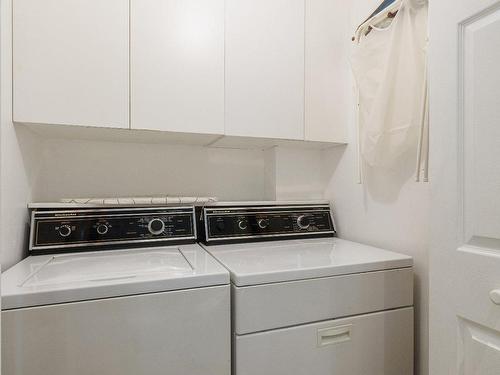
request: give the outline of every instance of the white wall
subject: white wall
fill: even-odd
[[[324,192],[327,181],[323,172],[322,158],[323,152],[317,149],[302,149],[282,147],[275,147],[266,151],[267,160],[266,158],[266,199],[273,200],[292,200],[323,199]]]
[[[33,145],[34,139],[29,132],[23,129],[17,131],[12,124],[11,71],[11,7],[11,1],[1,1],[0,6],[1,45],[0,76],[1,91],[0,100],[0,175],[1,188],[0,199],[0,261],[3,269],[20,260],[25,250],[27,214],[26,205],[31,199],[31,182],[38,167],[38,162]]]
[[[161,195],[215,196],[224,200],[247,199],[262,199],[264,195],[264,152],[257,150],[220,149],[166,144],[144,144],[55,139],[41,142],[39,155],[43,172],[39,174],[33,192],[33,198],[37,201],[55,201],[65,197],[149,196]]]
[[[363,185],[357,184],[356,155],[356,139],[354,121],[354,112],[352,112],[349,128],[349,145],[325,151],[323,157],[325,178],[329,180],[325,192],[325,197],[333,201],[336,220],[340,237],[385,248],[413,256],[415,264],[416,345],[416,375],[428,375],[428,254],[429,188],[427,184],[414,182],[415,155],[410,155],[392,170],[365,170]],[[345,54],[345,74],[349,74],[348,55],[350,48],[350,38],[359,24],[380,4],[380,0],[360,0],[350,3],[350,29],[346,36],[347,44],[344,51],[338,53]],[[352,93],[350,107],[354,108],[354,97]],[[345,1],[337,0],[345,5]]]

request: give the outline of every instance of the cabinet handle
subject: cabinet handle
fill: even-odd
[[[351,340],[351,336],[352,324],[347,325],[318,329],[317,336],[317,346],[320,347],[346,342]]]
[[[494,304],[499,305],[500,305],[500,289],[496,289],[498,290],[492,290],[489,294],[490,298]]]

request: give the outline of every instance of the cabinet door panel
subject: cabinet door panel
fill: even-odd
[[[15,0],[13,5],[13,117],[16,122],[62,124],[126,128],[129,126],[128,59],[128,31],[129,7],[128,0]]]
[[[226,3],[226,76],[225,80],[226,94],[226,135],[297,139],[304,139],[304,0],[231,0]]]
[[[329,0],[306,0],[306,16],[305,81],[305,139],[315,141],[347,142],[347,128],[351,106],[350,99],[351,92],[350,71],[347,53],[350,49],[350,41],[348,18],[344,16],[345,4]]]
[[[196,133],[223,134],[224,130],[224,0],[131,0],[131,128]]]

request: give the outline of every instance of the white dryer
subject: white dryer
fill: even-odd
[[[233,331],[233,375],[413,375],[413,282],[412,259],[407,256],[333,237],[335,231],[328,202],[315,204],[263,202],[259,204],[223,203],[204,208],[200,228],[204,232],[205,248],[230,271],[232,284]]]
[[[66,209],[52,209],[34,210],[32,219],[30,249],[33,254],[4,273],[1,280],[2,304],[2,373],[9,375],[139,375],[173,374],[178,375],[230,375],[230,293],[228,272],[194,241],[196,234],[193,207],[152,207],[146,208]]]

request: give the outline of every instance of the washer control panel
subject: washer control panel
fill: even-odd
[[[329,205],[277,205],[270,206],[204,207],[201,217],[202,221],[201,229],[204,234],[204,242],[208,244],[230,242],[241,242],[266,239],[278,239],[302,237],[317,237],[334,236],[335,231]]]
[[[107,208],[97,209],[93,208],[57,209],[36,209],[32,211],[30,241],[30,251],[47,253],[51,251],[73,251],[77,248],[88,247],[93,249],[97,246],[125,245],[136,246],[154,245],[172,241],[187,242],[194,242],[196,238],[195,211],[193,207],[150,207],[128,208]]]

